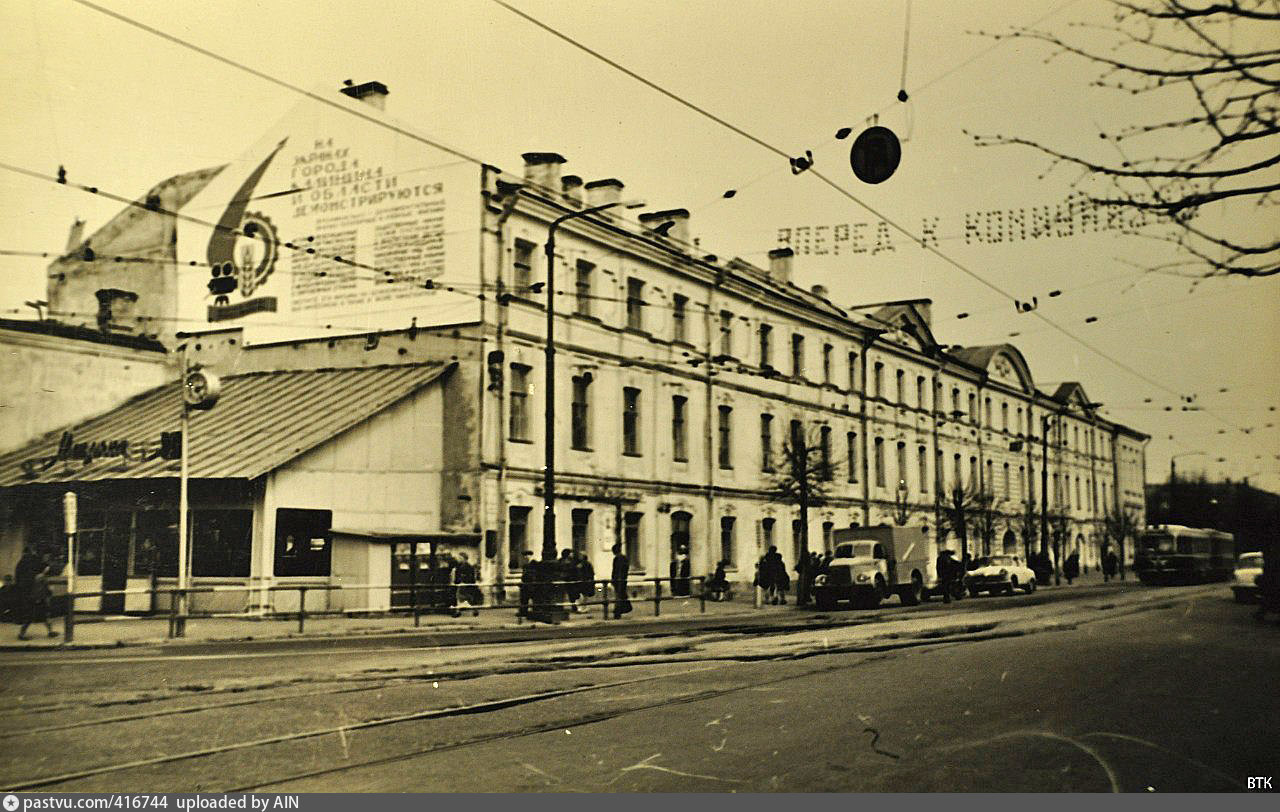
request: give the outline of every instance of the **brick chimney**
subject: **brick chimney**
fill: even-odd
[[[341,93],[370,105],[381,111],[385,111],[386,101],[389,90],[385,84],[377,81],[366,82],[355,86],[349,79],[344,82],[344,87],[340,88]]]
[[[138,296],[135,292],[116,289],[100,289],[95,292],[99,305],[97,316],[98,327],[103,333],[130,334],[135,333],[136,323],[134,316]]]
[[[561,178],[562,193],[565,200],[575,206],[582,207],[584,200],[583,182],[582,178],[576,175],[568,175]]]
[[[592,207],[609,203],[617,203],[621,201],[621,196],[624,185],[622,181],[614,178],[609,178],[592,181],[585,184],[588,205]]]
[[[668,222],[673,223],[670,227],[661,231],[665,236],[681,242],[689,243],[689,211],[685,209],[674,209],[641,214],[638,219],[646,229],[654,229],[661,228],[663,224]]]
[[[783,284],[791,283],[792,261],[795,252],[790,248],[784,247],[771,250],[768,255],[770,263],[769,276],[776,281]]]
[[[75,218],[69,232],[66,247],[64,253],[70,254],[78,249],[83,242],[86,222],[78,218]]]
[[[542,187],[546,192],[561,192],[561,169],[566,160],[562,155],[550,152],[529,152],[521,154],[524,161],[524,178],[526,182]]]

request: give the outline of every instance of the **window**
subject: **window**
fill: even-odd
[[[135,513],[135,538],[133,576],[157,575],[163,577],[175,577],[177,573],[178,511],[145,510]]]
[[[1009,463],[1005,462],[1003,465],[1003,495],[1007,500],[1011,495],[1010,470]]]
[[[274,575],[279,576],[326,576],[330,574],[331,541],[330,531],[332,516],[332,511],[278,508],[276,515]]]
[[[527,507],[510,507],[508,517],[508,567],[512,570],[518,570],[522,568],[524,558],[523,554],[527,548],[528,534],[528,520],[531,508]]]
[[[985,427],[992,428],[994,427],[993,413],[992,401],[990,397],[986,397],[984,400]]]
[[[766,324],[760,324],[758,335],[759,340],[760,362],[761,366],[766,368],[771,366],[771,337],[772,329],[770,325]]]
[[[885,471],[884,448],[884,442],[883,438],[877,437],[874,442],[875,454],[875,484],[879,487],[885,487]]]
[[[592,315],[592,275],[595,266],[591,263],[584,260],[578,260],[576,268],[576,278],[575,282],[576,294],[576,314],[588,317]]]
[[[673,558],[681,549],[688,550],[690,542],[691,524],[692,515],[686,512],[680,511],[671,514],[671,529],[670,550]]]
[[[822,524],[822,532],[823,548],[824,552],[829,552],[833,550],[834,544],[834,522],[827,521]]]
[[[898,404],[905,405],[905,371],[902,369],[897,369],[895,373],[895,386],[896,400]]]
[[[76,574],[83,576],[97,576],[102,574],[102,560],[105,534],[106,514],[101,511],[83,511],[80,515],[77,531],[76,546],[77,559]]]
[[[879,398],[883,397],[883,381],[884,363],[877,361],[874,365],[872,396]]]
[[[792,560],[798,562],[800,558],[801,541],[804,530],[804,527],[801,521],[797,519],[793,519],[791,523],[792,551]]]
[[[831,445],[831,429],[827,426],[822,426],[820,430],[820,446],[821,470],[820,476],[824,480],[831,480],[833,477]]]
[[[918,447],[918,463],[919,489],[921,493],[928,493],[929,489],[928,466],[928,460],[926,447],[923,444]]]
[[[801,421],[794,419],[790,421],[789,432],[789,436],[790,446],[794,454],[797,454],[802,457],[805,456],[805,443]]]
[[[252,545],[252,510],[198,510],[193,512],[192,527],[191,566],[193,577],[249,577]],[[327,542],[328,519],[325,518],[318,532],[321,548],[310,551],[324,556],[323,571],[314,574],[328,574]],[[328,516],[329,511],[313,511]]]
[[[969,460],[969,482],[972,488],[980,488],[981,484],[979,477],[978,463],[976,456],[971,456]]]
[[[993,462],[990,458],[985,461],[985,481],[982,489],[983,493],[994,495],[996,492],[996,483],[994,479],[993,466]]]
[[[626,308],[627,328],[635,330],[643,330],[643,308],[644,304],[643,295],[644,281],[634,278],[627,278],[627,295]]]
[[[1019,436],[1023,436],[1025,433],[1024,413],[1022,407],[1018,407],[1016,410],[1016,418],[1017,422],[1016,429]]]
[[[735,518],[726,516],[721,518],[720,556],[727,567],[736,567],[735,544]]]
[[[720,351],[722,355],[729,356],[733,356],[733,314],[729,311],[720,311],[720,330],[721,336]]]
[[[643,553],[641,539],[641,522],[643,514],[636,512],[629,512],[624,515],[623,542],[624,552],[628,559],[630,571],[643,571]]]
[[[572,509],[571,514],[571,547],[576,552],[587,553],[590,546],[590,525],[592,510],[588,509]]]
[[[849,382],[848,389],[851,391],[856,391],[860,388],[860,384],[858,376],[858,361],[859,355],[855,350],[848,353],[848,368]]]
[[[718,430],[719,438],[719,468],[728,469],[732,468],[731,447],[731,433],[732,407],[721,405],[718,410],[719,414]]]
[[[1001,402],[1001,427],[1004,432],[1009,432],[1009,417],[1008,402]]]
[[[766,552],[771,546],[776,546],[775,537],[775,519],[771,518],[766,518],[761,520],[761,546]]]
[[[678,294],[673,295],[672,315],[673,331],[672,340],[675,342],[687,342],[686,323],[686,310],[688,301],[688,297]]]
[[[1019,480],[1019,488],[1020,498],[1024,500],[1028,498],[1027,485],[1026,470],[1025,466],[1019,466],[1018,472]]]
[[[680,396],[673,396],[672,402],[673,458],[678,461],[687,461],[687,445],[686,416],[687,398]]]
[[[1074,506],[1078,509],[1083,508],[1083,503],[1081,495],[1080,478],[1076,476],[1074,485],[1075,491],[1075,501]]]
[[[976,395],[971,391],[968,395],[968,413],[971,423],[977,423],[979,419],[976,403]]]
[[[761,427],[762,471],[767,472],[772,472],[774,468],[772,449],[773,442],[772,437],[772,427],[773,415],[765,413],[761,415]]]
[[[511,371],[510,408],[508,433],[511,440],[528,441],[528,374],[532,368],[518,364],[511,364]]]
[[[589,414],[589,388],[591,381],[590,376],[585,375],[572,378],[573,390],[571,408],[571,439],[573,448],[579,450],[590,450],[591,440]]]
[[[909,481],[907,466],[906,446],[905,442],[898,442],[896,446],[896,458],[897,470],[896,468],[897,477],[902,484],[906,485]]]
[[[795,377],[804,377],[804,337],[800,334],[792,334],[791,346],[792,356],[792,375]]]
[[[535,247],[534,243],[520,239],[516,239],[514,244],[513,273],[513,285],[518,293],[523,293],[527,291],[532,281],[532,260]]]
[[[624,397],[623,420],[623,454],[638,456],[640,452],[639,423],[639,405],[640,389],[625,386],[623,390]]]
[[[959,413],[961,409],[960,391],[958,387],[952,388],[952,399],[953,413]]]
[[[961,454],[955,453],[953,457],[953,476],[954,478],[953,485],[959,487],[963,487],[962,464]]]
[[[854,432],[847,432],[847,449],[848,471],[847,478],[849,482],[858,482],[858,461],[857,434]]]
[[[832,384],[831,356],[834,347],[830,344],[823,344],[822,357],[823,381],[826,384]]]
[[[917,376],[916,382],[917,400],[917,407],[922,410],[928,409],[927,397],[926,380],[924,376]]]

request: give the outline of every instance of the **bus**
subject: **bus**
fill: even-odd
[[[1143,583],[1164,585],[1202,583],[1228,580],[1234,572],[1234,538],[1231,534],[1211,529],[1192,528],[1178,525],[1152,525],[1139,534],[1133,569]]]

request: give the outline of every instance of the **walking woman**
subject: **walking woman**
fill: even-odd
[[[32,622],[45,624],[48,638],[58,637],[58,633],[52,628],[49,618],[49,606],[52,595],[48,581],[52,574],[52,568],[48,560],[37,555],[33,547],[28,546],[15,571],[14,586],[19,602],[19,621],[21,625],[18,636],[20,640],[28,639],[26,632]]]

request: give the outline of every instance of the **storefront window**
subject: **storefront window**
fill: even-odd
[[[76,574],[84,576],[98,576],[102,574],[102,562],[104,538],[105,514],[100,511],[85,511],[80,514],[76,542]]]
[[[330,532],[332,517],[332,511],[281,508],[277,510],[274,573],[278,576],[321,576],[330,574],[331,546]]]
[[[136,519],[133,576],[144,576],[177,577],[177,568],[178,516],[176,511],[149,510],[137,512]]]
[[[250,573],[250,558],[252,546],[252,510],[202,510],[194,512],[192,555],[192,574],[196,577],[247,577]]]

